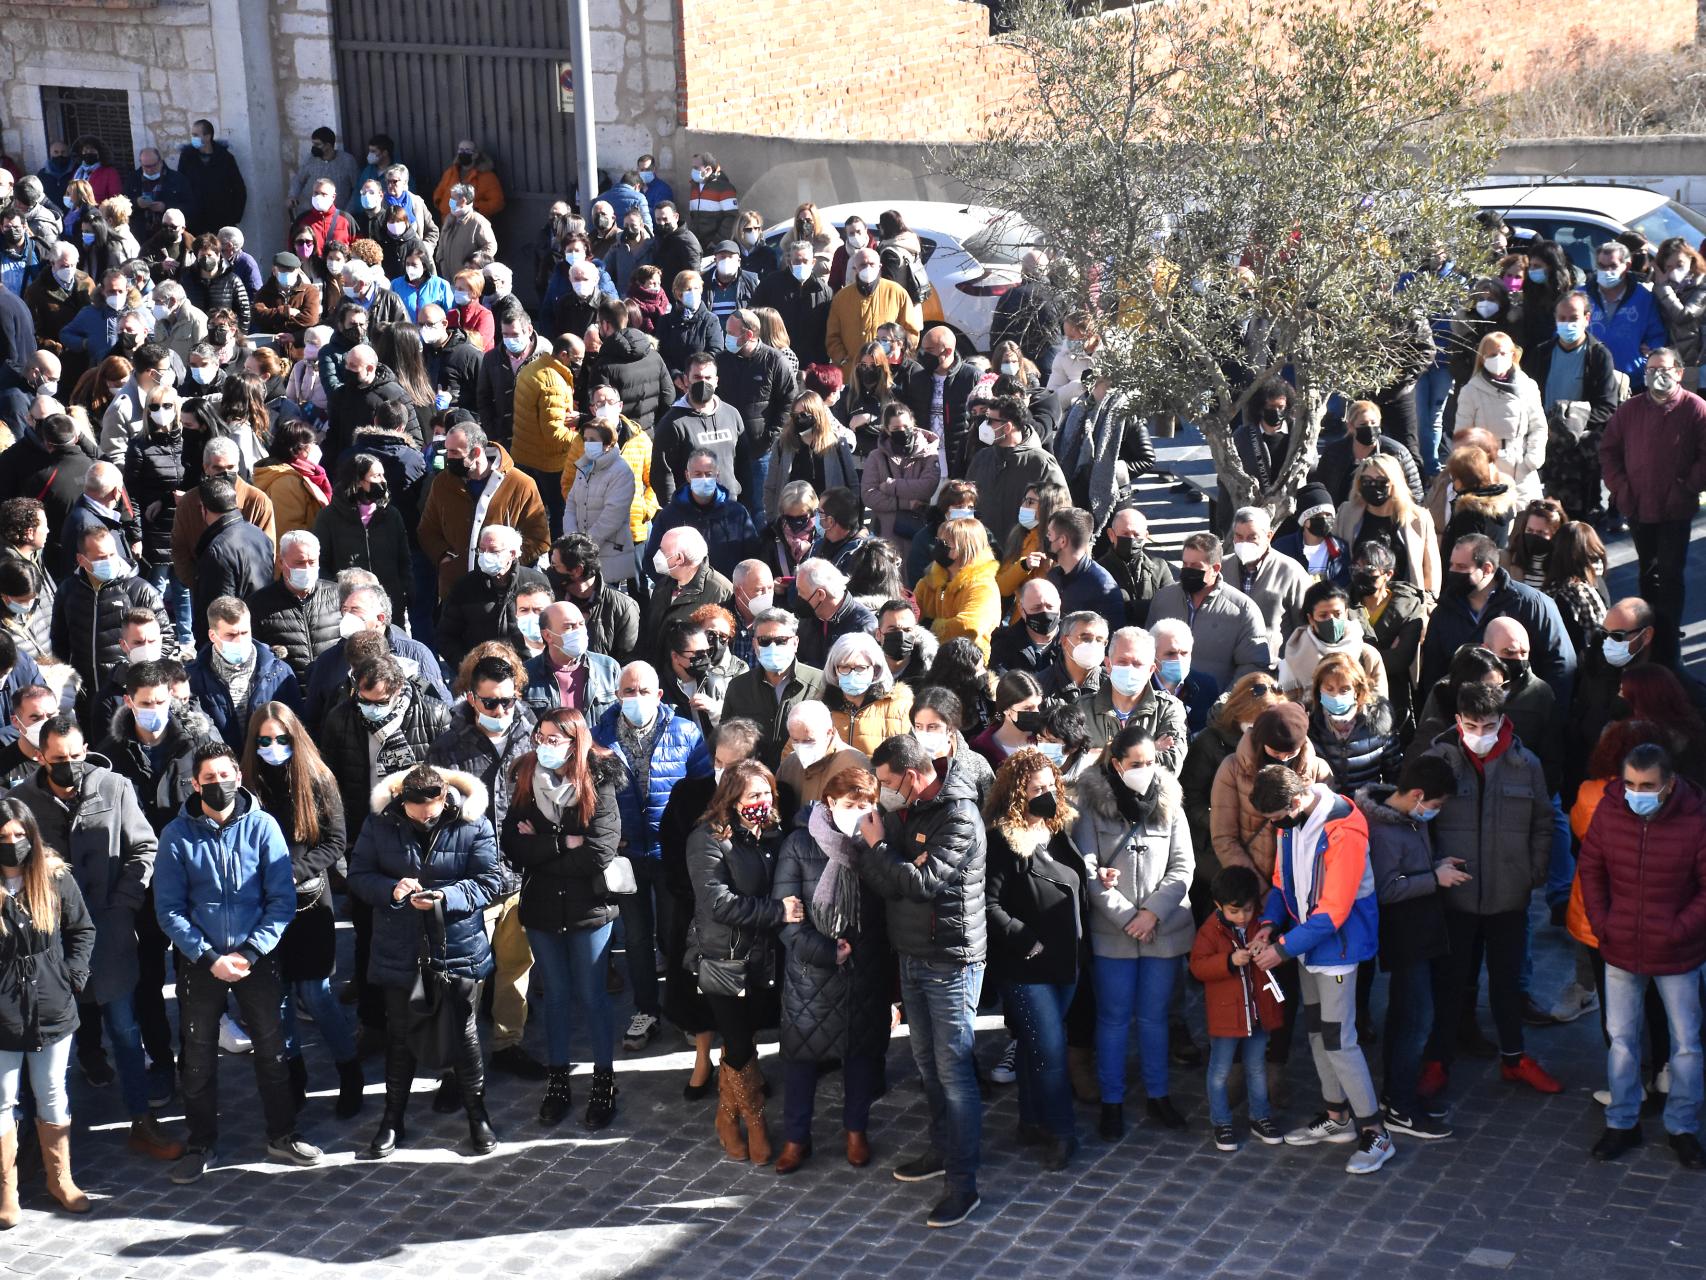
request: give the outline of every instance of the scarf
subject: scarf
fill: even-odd
[[[291,462],[292,469],[305,480],[322,495],[322,501],[329,501],[332,493],[331,484],[322,464],[308,462],[305,458],[297,458]]]
[[[807,823],[809,833],[828,858],[828,864],[818,880],[811,897],[810,921],[818,931],[828,938],[845,938],[858,933],[860,926],[860,884],[856,867],[857,839],[844,836],[834,824],[826,804],[813,804]]]
[[[644,730],[637,729],[619,712],[616,719],[617,741],[628,758],[628,768],[632,793],[644,799],[649,793],[649,778],[653,748],[665,721],[665,709],[660,705],[650,727]]]
[[[1160,776],[1157,772],[1147,792],[1141,794],[1133,792],[1118,775],[1110,763],[1105,769],[1117,810],[1124,820],[1134,825],[1147,824],[1156,810],[1160,795]]]
[[[254,676],[258,669],[258,650],[252,649],[249,660],[240,666],[234,666],[226,661],[220,654],[216,646],[208,650],[214,675],[227,686],[235,714],[240,721],[247,719],[249,695]]]
[[[562,815],[567,806],[574,801],[576,789],[572,778],[568,777],[559,780],[550,772],[536,765],[532,780],[534,799],[543,816],[554,826],[561,826]]]
[[[378,504],[359,500],[355,505],[359,520],[364,527],[369,525],[378,508]]]
[[[1299,922],[1307,920],[1314,912],[1318,896],[1319,848],[1324,830],[1337,798],[1329,785],[1318,783],[1310,787],[1316,801],[1313,809],[1301,825],[1281,833],[1283,848],[1276,853],[1289,857],[1295,904]],[[1300,955],[1299,963],[1314,973],[1343,974],[1355,971],[1356,965],[1319,965],[1306,963]]]

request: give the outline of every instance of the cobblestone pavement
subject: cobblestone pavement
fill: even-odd
[[[490,1100],[502,1146],[483,1160],[465,1156],[462,1117],[432,1115],[428,1080],[418,1081],[406,1148],[383,1164],[356,1160],[378,1118],[379,1084],[371,1083],[365,1113],[345,1127],[330,1114],[336,1079],[311,1026],[307,1030],[314,1094],[302,1119],[305,1134],[328,1151],[322,1167],[305,1171],[266,1162],[249,1062],[227,1055],[220,1075],[226,1125],[217,1167],[197,1187],[173,1187],[161,1167],[126,1153],[117,1089],[91,1091],[73,1069],[74,1164],[96,1207],[85,1220],[51,1212],[32,1161],[24,1172],[25,1222],[0,1239],[0,1271],[84,1279],[186,1275],[244,1280],[317,1272],[355,1276],[474,1276],[926,1277],[1062,1275],[1517,1278],[1643,1280],[1706,1276],[1706,1176],[1681,1171],[1664,1145],[1657,1117],[1646,1119],[1649,1146],[1608,1167],[1586,1158],[1602,1119],[1589,1093],[1604,1083],[1604,1054],[1595,1017],[1529,1033],[1529,1047],[1568,1087],[1549,1099],[1501,1083],[1490,1063],[1459,1062],[1453,1139],[1427,1144],[1399,1137],[1397,1157],[1373,1178],[1344,1175],[1345,1148],[1271,1149],[1256,1144],[1226,1156],[1209,1146],[1201,1069],[1173,1067],[1173,1096],[1193,1124],[1181,1134],[1137,1122],[1118,1146],[1095,1139],[1093,1108],[1078,1109],[1084,1148],[1069,1171],[1046,1175],[1015,1144],[1012,1088],[993,1090],[985,1115],[980,1214],[954,1231],[927,1231],[922,1221],[941,1184],[899,1185],[888,1170],[926,1130],[925,1109],[902,1031],[889,1052],[891,1088],[873,1112],[873,1165],[854,1171],[840,1157],[838,1076],[820,1087],[816,1157],[790,1178],[722,1160],[710,1127],[714,1102],[684,1103],[680,1092],[691,1058],[667,1027],[647,1055],[619,1055],[620,1109],[612,1128],[588,1138],[574,1117],[554,1131],[534,1123],[541,1087],[495,1077]],[[1545,1005],[1572,973],[1566,934],[1537,922],[1535,993]],[[1300,1124],[1314,1110],[1312,1073],[1300,1043],[1288,1073],[1294,1103],[1279,1119]],[[1152,516],[1179,519],[1162,538],[1175,547],[1189,513],[1157,484]],[[997,1018],[981,1020],[980,1055],[991,1063],[1005,1040]],[[772,1043],[764,1062],[780,1093]],[[1163,442],[1163,454],[1184,452],[1189,442]]]

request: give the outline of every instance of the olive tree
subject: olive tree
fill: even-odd
[[[982,202],[1017,211],[1061,262],[1068,303],[1098,312],[1104,345],[1095,365],[1147,413],[1175,414],[1200,426],[1232,499],[1285,514],[1313,458],[1328,400],[1335,393],[1368,395],[1412,375],[1427,353],[1426,318],[1458,305],[1462,277],[1424,269],[1428,261],[1480,262],[1488,249],[1460,191],[1485,175],[1497,146],[1478,71],[1429,42],[1426,0],[1262,0],[1244,7],[1159,3],[1088,17],[1078,0],[1011,0],[999,37],[1017,64],[1012,99],[990,121],[986,139],[939,162]],[[1241,466],[1232,435],[1262,381],[1284,372],[1296,386],[1296,415],[1288,459],[1264,487]]]

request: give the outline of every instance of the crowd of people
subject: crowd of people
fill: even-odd
[[[695,155],[683,202],[645,155],[581,213],[554,208],[528,305],[490,222],[505,200],[493,163],[468,139],[427,198],[381,135],[360,164],[320,129],[265,269],[244,247],[241,180],[205,120],[173,170],[150,148],[122,175],[92,138],[58,145],[41,173],[0,178],[0,416],[11,435],[0,477],[0,1227],[18,1223],[19,1114],[32,1112],[49,1193],[68,1212],[90,1208],[71,1173],[69,1071],[123,1100],[128,1146],[188,1184],[205,1176],[219,1136],[218,1054],[249,1051],[271,1158],[310,1166],[310,1072],[336,1071],[336,1118],[360,1114],[376,1055],[384,1094],[366,1158],[404,1147],[415,1076],[437,1077],[434,1111],[466,1113],[472,1152],[493,1151],[488,1071],[538,1091],[538,1125],[607,1129],[623,1116],[615,1060],[680,1032],[694,1048],[682,1115],[708,1109],[723,1153],[789,1174],[812,1157],[816,1085],[838,1070],[845,1159],[865,1167],[902,1020],[930,1119],[894,1178],[943,1184],[927,1222],[951,1227],[976,1210],[985,1085],[1016,1084],[1019,1143],[1052,1171],[1077,1159],[1080,1103],[1105,1143],[1123,1140],[1134,1050],[1147,1124],[1189,1127],[1170,1085],[1181,1066],[1204,1070],[1212,1147],[1264,1144],[1344,1144],[1349,1174],[1380,1170],[1401,1140],[1449,1138],[1461,1057],[1488,1057],[1520,1092],[1560,1093],[1525,1031],[1598,1011],[1607,1043],[1603,1160],[1640,1144],[1643,1097],[1662,1093],[1670,1149],[1698,1170],[1706,868],[1700,690],[1677,666],[1687,537],[1706,478],[1706,404],[1696,395],[1705,264],[1693,246],[1605,244],[1586,283],[1557,245],[1490,220],[1486,263],[1422,266],[1465,277],[1465,310],[1439,320],[1413,379],[1338,406],[1305,488],[1270,508],[1217,502],[1174,561],[1154,548],[1134,482],[1156,466],[1155,431],[1098,360],[1105,315],[1064,305],[1044,245],[1030,249],[982,353],[927,317],[932,289],[917,237],[892,208],[833,226],[807,201],[777,246],[711,155]],[[1254,384],[1234,443],[1252,476],[1275,475],[1303,435],[1290,385]],[[1565,990],[1536,989],[1534,937],[1567,929],[1578,963]],[[1605,540],[1628,528],[1640,562],[1640,595],[1610,599]],[[1284,1066],[1302,1029],[1325,1105],[1294,1114]],[[979,1063],[973,1019],[998,1006],[1007,1030]],[[781,1064],[766,1080],[757,1043],[776,1031]],[[337,947],[340,913],[354,926],[353,968]],[[1483,967],[1494,1034],[1478,1018]]]

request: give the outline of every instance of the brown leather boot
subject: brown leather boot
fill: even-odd
[[[729,1068],[725,1058],[716,1075],[718,1089],[718,1104],[715,1117],[715,1130],[728,1159],[745,1161],[748,1157],[748,1145],[741,1133],[739,1119],[741,1112],[740,1088],[740,1075]]]
[[[50,1194],[63,1209],[74,1214],[89,1213],[90,1201],[72,1180],[69,1147],[69,1125],[51,1125],[38,1120],[37,1127],[44,1168],[46,1185]]]
[[[1077,1101],[1091,1103],[1100,1101],[1101,1097],[1097,1076],[1094,1050],[1089,1048],[1068,1047],[1068,1072],[1071,1089]]]
[[[0,1230],[10,1229],[16,1226],[21,1219],[16,1168],[18,1142],[16,1126],[7,1129],[0,1137]]]
[[[775,1170],[778,1175],[786,1175],[792,1173],[802,1165],[810,1155],[810,1148],[805,1144],[790,1141],[785,1143],[776,1160]]]
[[[768,1133],[765,1115],[764,1083],[758,1060],[755,1056],[740,1073],[742,1116],[746,1124],[748,1148],[753,1164],[761,1166],[770,1163],[772,1148]]]
[[[849,1164],[855,1167],[865,1167],[871,1160],[871,1151],[867,1136],[863,1131],[846,1131],[846,1156]]]

